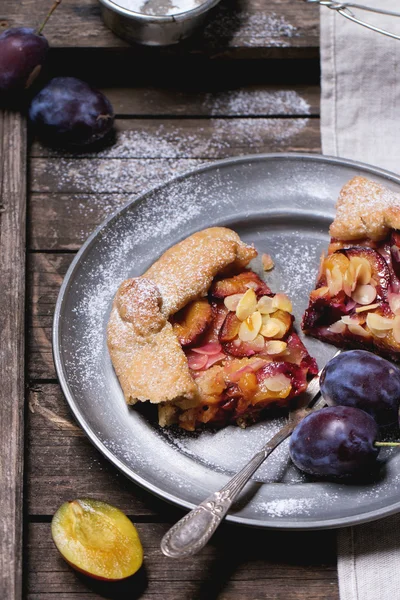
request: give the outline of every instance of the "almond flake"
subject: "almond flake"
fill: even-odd
[[[269,390],[273,392],[280,392],[287,389],[291,387],[291,382],[289,378],[282,374],[278,374],[271,377],[266,378],[263,382],[263,386]]]
[[[393,336],[396,342],[396,343],[400,344],[400,316],[398,315],[396,315],[394,319],[393,332]]]
[[[381,332],[386,331],[386,332],[392,329],[394,324],[394,320],[387,318],[375,313],[368,313],[366,320],[367,325],[371,330],[375,330]]]
[[[352,334],[361,336],[362,337],[369,337],[369,333],[359,324],[354,323],[356,324],[349,324],[348,327],[349,330]]]
[[[266,350],[269,355],[278,355],[283,353],[287,348],[287,343],[282,341],[277,340],[273,340],[266,343]]]
[[[256,310],[257,304],[257,298],[255,293],[253,289],[249,288],[240,300],[237,306],[236,311],[236,315],[239,320],[244,321]]]
[[[375,299],[377,294],[375,286],[370,285],[366,284],[364,285],[358,285],[354,291],[351,296],[353,300],[359,304],[364,305],[368,305],[372,303]]]
[[[374,303],[376,304],[365,305],[367,306],[361,306],[356,308],[356,313],[360,313],[369,310],[373,310],[379,307],[381,305],[378,303]]]
[[[335,322],[328,327],[328,331],[334,333],[343,334],[346,329],[346,325],[342,320],[338,320],[340,321]]]
[[[262,315],[269,314],[275,311],[275,309],[273,306],[273,298],[268,296],[262,296],[259,300],[257,305],[257,309]]]
[[[250,315],[247,319],[241,323],[238,335],[242,341],[249,342],[255,340],[258,335],[262,325],[262,315],[257,311]]]
[[[240,301],[244,295],[245,294],[234,294],[229,296],[225,297],[224,302],[225,307],[230,311],[235,312]]]
[[[262,257],[262,264],[264,271],[270,271],[274,266],[274,262],[272,258],[269,254],[263,253],[261,259]]]
[[[292,304],[290,300],[286,294],[282,293],[279,293],[274,296],[272,300],[272,304],[275,309],[277,309],[291,313],[293,309]]]

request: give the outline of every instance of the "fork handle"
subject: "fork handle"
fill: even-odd
[[[180,558],[195,554],[203,548],[212,536],[225,516],[233,502],[251,477],[273,450],[291,434],[296,424],[288,423],[265,445],[263,449],[253,456],[244,468],[240,471],[220,490],[215,492],[195,508],[188,513],[171,528],[164,536],[161,542],[161,550],[167,556],[174,558]]]

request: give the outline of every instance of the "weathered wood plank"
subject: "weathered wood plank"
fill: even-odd
[[[31,192],[86,193],[129,193],[136,195],[179,174],[215,160],[246,154],[282,151],[320,151],[319,119],[300,118],[286,119],[238,119],[202,119],[169,120],[139,119],[117,120],[116,141],[101,150],[90,154],[72,155],[65,152],[56,152],[37,144],[32,148],[31,175]]]
[[[113,106],[115,113],[120,116],[154,116],[158,119],[172,116],[177,117],[288,117],[292,116],[305,117],[319,115],[320,88],[318,84],[279,83],[272,79],[270,63],[266,61],[258,66],[255,76],[250,77],[248,72],[255,73],[254,64],[249,65],[246,73],[241,74],[241,68],[236,68],[236,75],[227,76],[226,71],[231,69],[231,63],[227,66],[222,66],[208,77],[197,74],[197,70],[187,65],[182,69],[185,74],[184,81],[171,73],[171,68],[166,68],[164,73],[157,69],[157,86],[154,82],[154,76],[149,82],[136,81],[132,82],[132,87],[127,87],[126,76],[122,86],[109,85],[101,85],[100,89],[109,99]],[[40,151],[36,143],[33,148],[33,153]],[[206,67],[203,74],[209,74],[210,68]],[[262,72],[263,80],[259,81],[260,77],[258,71]],[[168,75],[168,79],[163,81],[165,71]],[[86,79],[90,73],[81,76]],[[197,77],[194,79],[193,70]]]
[[[303,56],[315,56],[318,50],[319,42],[318,9],[314,6],[290,0],[271,0],[267,3],[263,0],[237,0],[233,3],[229,0],[222,0],[211,16],[208,22],[198,34],[189,40],[176,46],[165,49],[162,53],[183,54],[200,52],[214,56],[289,56],[295,50]],[[100,4],[95,0],[65,0],[53,16],[51,22],[46,29],[46,35],[53,47],[121,48],[129,45],[118,38],[103,24],[100,14]],[[0,18],[4,27],[17,26],[37,26],[48,9],[48,3],[43,1],[25,0],[18,2],[14,0],[3,0],[0,9]],[[131,51],[136,55],[149,55],[160,54],[160,48],[145,48],[135,45]]]
[[[69,409],[60,387],[56,384],[41,384],[35,383],[30,386],[28,398],[28,413],[27,424],[29,452],[27,456],[27,505],[29,514],[38,515],[52,515],[62,503],[75,497],[93,497],[99,499],[110,499],[129,514],[139,516],[156,516],[162,511],[166,519],[168,514],[178,516],[177,510],[148,493],[119,473],[95,448],[89,441],[82,430],[76,423]]]
[[[244,117],[300,116],[319,115],[320,87],[316,84],[312,85],[265,83],[242,83],[240,75],[231,82],[227,81],[226,75],[221,72],[219,81],[191,82],[166,82],[163,87],[157,79],[157,88],[152,81],[146,86],[135,85],[134,89],[125,87],[105,87],[101,88],[113,105],[116,114],[123,115],[187,116]],[[258,67],[270,81],[270,66],[266,64]],[[254,65],[251,65],[251,72],[254,73]],[[218,84],[221,89],[214,89]],[[185,79],[189,75],[185,73]]]
[[[27,350],[27,369],[29,378],[51,379],[56,377],[52,355],[51,340],[51,333],[54,309],[58,293],[64,276],[73,258],[72,254],[31,254],[28,258],[28,327]]]
[[[1,381],[0,392],[0,477],[1,483],[0,504],[0,597],[12,600],[19,600],[22,592],[22,529],[24,402],[24,383],[25,253],[26,193],[26,128],[24,118],[17,113],[2,111],[0,115],[0,278],[2,289],[0,297],[0,321],[1,341],[0,364]]]
[[[32,146],[30,154],[32,158],[79,159],[79,164],[84,164],[82,158],[101,161],[119,159],[141,159],[145,161],[151,159],[173,159],[177,161],[191,159],[217,160],[246,153],[256,153],[282,151],[299,151],[306,148],[310,151],[320,151],[320,123],[318,118],[305,118],[222,118],[200,119],[196,118],[178,119],[160,119],[144,118],[116,120],[114,136],[104,142],[100,148],[80,152],[76,151],[54,150],[36,141]],[[61,164],[58,168],[51,164],[50,171],[54,178],[65,180],[73,178],[73,170],[68,163],[57,160]],[[33,160],[31,191],[39,191],[35,172],[44,170],[42,164]],[[111,192],[102,173],[103,192]],[[176,167],[172,166],[175,172],[182,167],[178,161]],[[133,165],[127,165],[127,170],[132,173]],[[310,111],[305,101],[303,111]],[[90,171],[96,168],[95,163],[91,164]],[[52,189],[60,191],[60,185]],[[47,187],[51,185],[51,179]]]
[[[252,530],[224,525],[207,546],[198,556],[177,561],[164,557],[159,548],[161,538],[171,524],[167,523],[138,523],[137,527],[143,544],[145,558],[143,568],[127,582],[116,584],[94,581],[75,573],[60,557],[52,542],[49,523],[35,523],[30,525],[28,539],[28,554],[27,599],[70,600],[77,598],[93,599],[102,598],[140,598],[144,600],[240,600],[253,600],[257,598],[281,600],[338,600],[338,589],[335,562],[335,537],[333,532],[280,532]]]

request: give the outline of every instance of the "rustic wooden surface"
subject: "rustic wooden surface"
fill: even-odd
[[[173,175],[214,160],[251,153],[290,151],[320,152],[319,111],[318,10],[300,0],[223,0],[205,31],[179,47],[164,49],[129,47],[103,27],[97,0],[64,0],[45,32],[53,46],[42,81],[55,74],[76,75],[103,89],[116,111],[116,133],[112,142],[82,155],[49,149],[30,135],[27,237],[27,305],[25,446],[26,450],[25,509],[24,599],[66,600],[112,598],[154,600],[338,600],[335,532],[288,532],[258,531],[225,524],[199,556],[177,562],[163,556],[158,548],[162,533],[184,513],[126,479],[93,447],[73,419],[57,381],[51,353],[51,330],[54,307],[61,282],[75,254],[95,226],[125,202]],[[51,542],[50,523],[55,511],[65,500],[86,495],[119,505],[137,525],[145,551],[144,567],[132,580],[120,585],[95,582],[75,573],[62,560]],[[0,27],[37,24],[51,2],[3,0],[0,6]],[[22,420],[22,406],[6,404],[11,415],[19,419],[14,426],[16,432]],[[7,564],[6,576],[18,583],[18,565]],[[13,354],[21,349],[23,334],[13,341]],[[23,230],[15,241],[19,253],[24,243]],[[3,144],[9,145],[10,133],[5,134],[3,115]],[[0,435],[10,425],[0,419]],[[23,209],[23,179],[18,192]],[[22,370],[23,361],[9,363]],[[4,565],[10,559],[2,554]]]
[[[303,0],[232,0],[221,0],[205,26],[195,37],[177,46],[163,50],[163,54],[175,54],[202,53],[210,56],[271,58],[272,56],[317,57],[319,41],[318,9],[315,5],[305,4]],[[119,39],[106,28],[100,17],[100,5],[98,0],[63,0],[63,7],[56,12],[46,33],[51,44],[57,47],[102,48],[115,49],[127,47],[127,43]],[[0,8],[0,20],[3,28],[24,25],[37,26],[43,19],[38,8],[43,6],[43,15],[49,2],[30,0],[2,0]],[[154,54],[154,49],[146,49],[135,47],[132,54],[141,55]]]
[[[1,341],[0,364],[1,381],[0,392],[0,541],[0,598],[20,599],[22,588],[23,469],[24,401],[25,309],[25,238],[26,216],[26,132],[25,119],[17,113],[3,110],[0,114],[0,279],[2,290],[0,297],[0,321]]]

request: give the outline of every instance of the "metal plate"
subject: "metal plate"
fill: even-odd
[[[182,176],[148,193],[120,210],[95,231],[77,255],[66,276],[59,295],[54,318],[53,347],[56,369],[67,400],[77,420],[96,447],[124,474],[157,495],[182,507],[191,508],[228,481],[283,423],[277,418],[242,430],[232,425],[218,432],[189,433],[159,430],[154,414],[148,416],[126,405],[106,348],[106,326],[115,290],[124,278],[142,274],[166,249],[199,229],[216,225],[226,225],[237,231],[244,240],[255,245],[260,254],[267,252],[273,256],[277,266],[266,278],[273,290],[287,292],[293,300],[297,329],[318,269],[320,252],[326,247],[336,200],[341,186],[355,175],[364,174],[399,192],[400,177],[362,164],[317,155],[280,154],[251,156],[222,161]],[[400,510],[400,453],[392,449],[381,453],[382,463],[378,480],[362,485],[328,483],[308,479],[291,465],[285,441],[257,472],[228,516],[228,520],[257,527],[295,529],[324,529],[374,520]],[[317,359],[320,368],[334,355],[335,348],[309,338],[303,339],[309,350]],[[253,266],[258,271],[260,264],[257,258]]]

